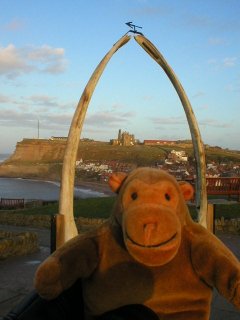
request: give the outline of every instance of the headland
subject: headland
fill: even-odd
[[[164,168],[177,172],[188,172],[189,175],[194,174],[194,157],[192,144],[188,141],[177,141],[173,144],[172,140],[169,144],[165,141],[159,144],[159,140],[151,140],[151,144],[140,143],[132,145],[117,145],[110,142],[102,142],[85,139],[80,140],[77,156],[75,182],[78,185],[100,191],[108,189],[106,182],[109,175],[114,171],[124,171],[128,172],[135,167],[142,166],[155,166]],[[13,177],[43,180],[61,181],[62,165],[67,139],[52,139],[24,139],[17,143],[15,150],[10,157],[0,164],[0,177]],[[205,145],[207,163],[209,164],[209,170],[213,171],[213,168],[224,168],[228,167],[230,171],[234,168],[239,167],[240,161],[240,151],[233,151],[216,147],[212,147]],[[178,154],[184,153],[186,157],[174,158]]]

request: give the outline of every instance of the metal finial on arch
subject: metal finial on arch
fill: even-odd
[[[77,235],[77,228],[74,220],[73,207],[75,165],[78,147],[83,124],[88,106],[95,88],[107,64],[115,52],[129,41],[131,37],[129,35],[125,35],[117,41],[101,61],[93,73],[84,90],[80,99],[73,117],[69,131],[67,143],[64,156],[61,183],[59,205],[59,213],[57,219],[57,234],[56,245],[58,247],[68,240]],[[149,40],[142,35],[136,35],[135,39],[144,49],[165,71],[175,88],[179,96],[186,114],[192,137],[195,155],[197,163],[197,204],[200,208],[199,221],[202,225],[206,226],[206,212],[207,208],[205,175],[205,159],[203,146],[195,117],[189,101],[180,83],[172,70],[160,53]]]

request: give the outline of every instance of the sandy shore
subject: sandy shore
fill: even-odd
[[[96,182],[91,182],[85,181],[79,182],[79,181],[75,183],[75,186],[85,189],[89,189],[93,191],[101,192],[107,195],[112,196],[116,194],[112,192],[108,184],[104,183]]]
[[[113,196],[116,194],[112,192],[108,184],[108,183],[97,182],[89,181],[77,181],[79,180],[75,181],[75,187],[77,187],[88,190],[99,192],[103,193],[109,196]],[[44,177],[38,176],[40,177],[34,177],[26,175],[18,176],[20,175],[1,175],[0,173],[0,178],[19,178],[28,180],[28,179],[32,180],[41,181],[50,181],[60,183],[62,182],[58,179],[51,178],[47,177],[48,178]]]
[[[48,167],[46,170],[42,170],[44,166],[24,166],[24,168],[18,165],[12,164],[8,164],[4,163],[0,163],[0,177],[7,178],[20,178],[25,179],[49,181],[60,182],[60,178],[59,175],[53,174],[48,174]],[[110,196],[114,194],[110,189],[108,183],[99,182],[95,181],[79,181],[77,177],[75,180],[75,186],[86,189],[103,193]]]

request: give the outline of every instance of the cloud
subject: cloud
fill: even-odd
[[[28,54],[28,58],[30,61],[34,61],[42,63],[44,66],[42,71],[45,72],[53,74],[57,74],[65,71],[67,65],[66,60],[62,57],[64,57],[64,49],[62,48],[53,48],[47,45],[43,45],[42,47],[37,48],[33,48],[33,50],[30,50]]]
[[[42,123],[45,124],[46,127],[50,129],[53,126],[61,127],[65,126],[69,127],[72,119],[72,114],[70,113],[52,113],[50,114],[44,115],[43,120],[42,118]]]
[[[68,112],[73,112],[73,111],[76,106],[76,102],[70,102],[72,101],[67,102],[59,101],[57,97],[42,94],[29,96],[29,97],[22,96],[17,98],[13,96],[1,95],[0,93],[0,104],[7,105],[8,105],[8,109],[11,104],[18,108],[22,113],[23,112],[27,110],[33,110],[35,106],[36,109],[37,107],[38,112],[47,112],[52,111],[58,109],[59,112],[59,110],[63,110],[65,109],[70,111]]]
[[[191,14],[185,14],[183,15],[182,16],[182,20],[184,25],[190,27],[207,27],[211,25],[212,25],[213,21],[208,17],[207,16],[203,16]]]
[[[5,103],[12,103],[12,99],[9,97],[5,95],[1,95],[0,93],[0,104]]]
[[[205,95],[206,94],[202,91],[199,91],[195,93],[192,97],[193,99],[201,97]]]
[[[40,72],[52,74],[56,74],[61,73],[65,71],[67,65],[67,61],[64,57],[64,53],[65,53],[63,48],[53,48],[47,45],[44,45],[40,47],[26,46],[21,48],[17,48],[12,44],[7,45],[9,46],[4,47],[0,47],[0,75],[8,77],[10,79],[16,78],[18,76],[32,72]]]
[[[212,46],[224,45],[226,44],[226,40],[221,38],[212,38],[208,39],[208,44]]]
[[[227,57],[223,59],[223,63],[224,67],[234,67],[236,65],[237,59],[236,57]]]
[[[139,7],[132,10],[131,10],[134,15],[139,16],[163,16],[167,15],[173,11],[170,8],[170,7],[162,5],[163,6],[144,6],[140,8]]]
[[[76,102],[59,102],[57,97],[46,95],[42,94],[44,95],[33,95],[29,97],[25,98],[25,100],[28,104],[30,102],[31,105],[38,106],[48,107],[62,109],[67,109],[70,111],[76,107]]]
[[[60,57],[64,55],[64,49],[62,48],[51,48],[51,47],[47,45],[43,45],[43,46],[36,48],[34,48],[28,52],[28,57],[30,60],[34,60],[38,61],[47,62],[53,59],[55,60],[58,57]]]
[[[150,95],[146,95],[141,98],[145,101],[151,101],[155,98],[154,97]]]
[[[210,118],[207,118],[199,121],[199,125],[204,126],[214,127],[219,128],[228,128],[232,126],[232,124],[230,123],[219,122],[218,120]]]
[[[21,30],[24,28],[24,22],[21,20],[17,19],[13,19],[13,20],[6,24],[5,23],[4,29],[7,31],[13,32]]]
[[[153,123],[157,124],[158,125],[166,126],[185,125],[187,124],[187,120],[186,118],[182,116],[177,116],[179,117],[172,117],[160,118],[152,119]],[[205,118],[207,119],[199,120],[198,123],[199,125],[204,126],[214,127],[221,128],[226,128],[231,127],[231,124],[229,123],[219,122],[218,120],[210,118]]]
[[[11,44],[6,47],[0,47],[0,75],[5,75],[9,78],[14,78],[18,75],[22,73],[27,73],[33,71],[34,67],[27,62],[26,59],[21,52],[21,51],[16,49],[14,45]]]
[[[12,109],[1,109],[0,112],[0,122],[2,125],[7,122],[6,121],[17,124],[15,126],[21,125],[19,121],[26,120],[30,120],[37,119],[35,114],[33,112],[29,113],[25,112],[19,112],[18,110]]]
[[[236,66],[238,62],[238,61],[237,57],[226,57],[221,60],[213,58],[208,60],[207,63],[212,66],[213,66],[215,70],[218,70],[224,68],[231,68]]]
[[[203,104],[205,105],[198,106],[198,110],[205,110],[205,111],[209,109],[209,105],[207,104]]]
[[[209,59],[208,59],[207,63],[210,65],[217,65],[218,62],[217,59],[213,58]]]
[[[34,95],[27,97],[22,97],[15,101],[12,102],[8,96],[0,95],[0,104],[9,103],[0,110],[0,126],[11,127],[35,127],[38,120],[40,121],[40,128],[45,129],[56,130],[69,129],[74,112],[75,104],[69,102],[65,103],[59,102],[56,97],[45,95]],[[109,110],[103,110],[103,111],[87,115],[86,121],[84,123],[86,130],[101,130],[101,132],[107,131],[108,129],[127,122],[134,117],[134,113],[130,112],[113,111],[113,107]],[[10,105],[11,102],[13,106]]]
[[[63,113],[55,112],[47,112],[49,113],[42,112],[42,113],[37,110],[36,111],[32,110],[24,110],[20,108],[18,109],[9,109],[0,109],[0,125],[10,127],[35,127],[38,120],[40,121],[41,128],[48,129],[57,128],[61,129],[63,127],[69,127],[72,117],[72,113],[62,112]]]
[[[226,90],[229,92],[240,92],[240,81],[239,83],[233,84],[231,83],[226,86]]]
[[[114,112],[115,112],[120,109],[121,110],[122,109],[122,105],[118,103],[114,103],[111,108],[111,111]]]
[[[102,112],[98,112],[87,116],[86,121],[86,125],[95,126],[114,126],[121,123],[129,121],[129,119],[133,117],[135,115],[134,114],[130,112],[124,113],[114,113],[111,111],[104,111]]]
[[[57,102],[55,97],[53,97],[46,95],[33,95],[27,98],[32,104],[37,105],[44,106],[48,106],[55,107],[60,105]]]
[[[187,121],[186,118],[181,117],[183,116],[178,116],[176,117],[165,117],[151,118],[152,122],[156,125],[162,125],[166,126],[173,125],[185,125]]]

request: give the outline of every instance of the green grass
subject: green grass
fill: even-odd
[[[222,216],[227,219],[238,218],[240,218],[240,203],[236,204],[230,204],[232,205],[224,204],[217,204],[216,207],[215,217],[217,218],[221,218]]]
[[[89,218],[107,218],[110,216],[116,197],[108,197],[104,198],[100,198],[84,199],[75,201],[74,206],[74,215],[77,216],[85,217]]]
[[[58,204],[57,202],[55,203],[46,205],[32,208],[27,208],[16,210],[11,210],[11,213],[19,213],[29,215],[35,215],[39,214],[44,215],[50,215],[58,213]]]
[[[74,201],[74,214],[76,217],[80,216],[88,218],[108,218],[112,210],[115,198],[116,197],[104,197],[101,198],[78,199]],[[48,215],[57,214],[59,210],[58,207],[59,205],[57,201],[56,203],[52,203],[47,205],[31,208],[27,208],[15,210],[8,210],[7,212],[15,213],[19,213],[29,215],[37,215],[39,214],[44,215]],[[5,212],[2,209],[0,212]]]
[[[164,159],[166,155],[166,151],[161,148],[162,147],[154,146],[155,147],[149,146],[138,145],[132,146],[114,146],[107,143],[98,144],[88,143],[84,143],[79,145],[79,158],[83,158],[85,160],[106,161],[116,160],[120,162],[132,163],[138,165],[138,166],[151,165],[160,160],[160,159]]]
[[[105,197],[101,198],[78,199],[74,201],[74,214],[76,217],[80,216],[88,218],[108,218],[112,211],[113,205],[116,198],[114,197]],[[236,218],[240,218],[240,202],[235,204],[217,204],[216,209],[215,218],[221,218],[222,216],[227,219]],[[36,215],[38,214],[49,215],[58,213],[58,203],[54,203],[49,205],[32,208],[28,208],[16,210],[11,210],[11,213],[20,213],[28,215]],[[192,205],[188,207],[193,218],[197,218],[197,212],[195,207]],[[3,212],[3,210],[0,211]]]
[[[215,217],[216,219],[220,219],[222,217],[226,218],[224,219],[240,218],[240,203],[235,203],[237,204],[216,204],[215,207]],[[194,220],[195,219],[197,218],[197,212],[196,207],[191,205],[189,208],[190,213]]]
[[[79,150],[79,158],[83,158],[85,160],[116,160],[124,162],[134,163],[138,165],[149,165],[153,164],[161,159],[165,159],[167,153],[173,149],[178,150],[185,150],[189,156],[193,156],[194,152],[191,145],[186,145],[184,146],[176,144],[174,145],[154,146],[138,145],[127,147],[129,146],[114,146],[107,143],[86,143],[80,143]],[[213,160],[219,162],[230,162],[228,161],[239,162],[240,160],[240,152],[227,150],[216,148],[210,147],[205,149],[207,161]]]

